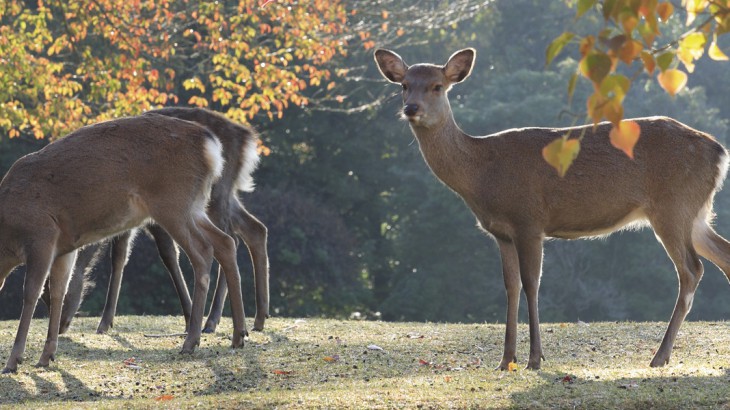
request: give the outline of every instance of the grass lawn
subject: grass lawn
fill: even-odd
[[[34,368],[44,343],[47,320],[33,320],[25,358],[17,374],[0,376],[0,408],[433,408],[588,408],[592,409],[673,408],[730,408],[730,322],[686,322],[679,333],[670,365],[656,370],[648,366],[665,330],[665,323],[547,323],[542,325],[545,360],[542,371],[524,371],[528,349],[527,327],[521,324],[518,342],[519,367],[511,373],[492,370],[501,359],[504,325],[496,324],[397,323],[314,319],[273,318],[267,321],[265,332],[252,332],[243,349],[230,350],[231,319],[226,317],[216,333],[202,336],[201,345],[192,356],[178,354],[183,339],[179,336],[149,337],[180,332],[184,327],[183,317],[121,316],[108,336],[95,334],[98,318],[77,318],[68,334],[60,338],[56,362],[46,369]],[[11,349],[18,321],[0,321],[0,359],[4,364]]]

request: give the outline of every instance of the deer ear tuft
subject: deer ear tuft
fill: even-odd
[[[407,65],[399,55],[392,51],[384,49],[378,49],[375,51],[374,58],[381,73],[388,81],[395,83],[401,83],[403,80],[408,69]]]
[[[476,52],[476,50],[472,48],[468,48],[456,52],[450,57],[448,61],[443,67],[443,71],[448,80],[452,83],[459,83],[469,76],[473,68]]]

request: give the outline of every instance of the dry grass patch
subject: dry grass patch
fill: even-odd
[[[145,336],[180,332],[185,323],[178,317],[121,316],[109,335],[94,334],[98,318],[77,319],[68,335],[61,338],[56,362],[46,369],[35,368],[45,337],[46,319],[33,321],[24,362],[17,374],[0,376],[0,407],[51,408],[191,408],[195,407],[242,408],[587,408],[730,408],[730,323],[686,322],[679,334],[670,366],[656,370],[647,367],[665,329],[664,323],[550,323],[542,325],[546,361],[539,372],[523,370],[528,349],[527,328],[521,325],[518,349],[522,361],[515,372],[494,372],[502,353],[503,325],[471,324],[397,323],[316,319],[270,319],[264,332],[252,333],[243,349],[229,349],[230,319],[225,318],[217,333],[203,336],[200,346],[193,355],[179,355],[182,337],[149,337]],[[4,362],[10,352],[18,321],[0,322],[0,359]]]

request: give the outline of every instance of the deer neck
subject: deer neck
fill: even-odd
[[[468,146],[472,137],[462,131],[454,121],[453,115],[449,115],[443,123],[435,127],[424,127],[411,123],[411,128],[418,141],[421,152],[428,166],[438,178],[453,190],[463,195],[467,194],[470,186],[468,172],[471,167],[474,153]]]

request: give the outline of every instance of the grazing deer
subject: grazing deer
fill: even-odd
[[[0,184],[0,289],[10,271],[19,264],[25,264],[24,300],[18,332],[3,373],[15,372],[23,357],[31,318],[50,269],[50,314],[47,339],[37,366],[48,366],[57,349],[61,308],[78,248],[131,229],[154,219],[187,253],[193,267],[195,279],[190,328],[180,353],[191,353],[199,343],[204,308],[213,257],[223,268],[231,295],[233,323],[232,347],[242,347],[246,328],[234,240],[211,222],[205,211],[213,184],[223,170],[222,144],[210,130],[195,123],[161,115],[146,115],[108,121],[84,127],[34,153],[19,159],[11,168]]]
[[[249,192],[253,190],[252,174],[259,162],[257,134],[253,129],[231,121],[222,115],[205,109],[180,107],[153,110],[144,115],[158,114],[195,122],[211,130],[222,143],[224,164],[221,177],[213,184],[207,213],[211,221],[223,231],[234,238],[240,237],[248,248],[252,262],[257,309],[253,329],[262,331],[269,311],[269,265],[267,251],[267,227],[246,210],[238,197],[238,190]],[[129,245],[133,235],[128,231],[111,241],[112,268],[105,306],[96,333],[106,333],[113,323],[120,289],[123,269],[127,262]],[[190,320],[191,302],[179,264],[177,248],[168,234],[156,224],[145,227],[155,240],[161,258],[171,276],[183,309],[187,329]],[[65,300],[61,321],[60,334],[66,331],[83,298],[83,277],[85,269],[76,268]],[[203,332],[213,332],[220,321],[227,291],[225,276],[219,272],[215,294]],[[87,259],[89,265],[92,259]]]
[[[676,334],[691,306],[695,290],[704,271],[697,254],[715,263],[730,280],[730,244],[711,228],[713,196],[723,182],[728,166],[727,151],[710,136],[666,117],[636,118],[642,135],[634,149],[634,161],[610,145],[609,138],[611,123],[602,123],[595,127],[513,129],[482,137],[467,136],[455,123],[447,96],[448,89],[468,77],[473,67],[476,50],[466,49],[454,53],[445,65],[419,64],[409,66],[395,52],[379,49],[374,54],[382,76],[403,88],[403,113],[416,137],[425,160],[435,175],[462,198],[474,213],[481,228],[493,236],[499,247],[507,296],[506,332],[503,356],[498,368],[504,370],[515,360],[518,306],[521,287],[525,290],[529,317],[530,351],[527,369],[539,369],[543,358],[538,317],[538,291],[542,267],[543,241],[546,237],[571,239],[605,235],[623,228],[650,225],[676,267],[679,279],[678,299],[664,338],[651,363],[652,368],[668,364]],[[580,154],[562,179],[543,159],[540,152],[548,143],[567,134],[575,138],[583,134]]]

